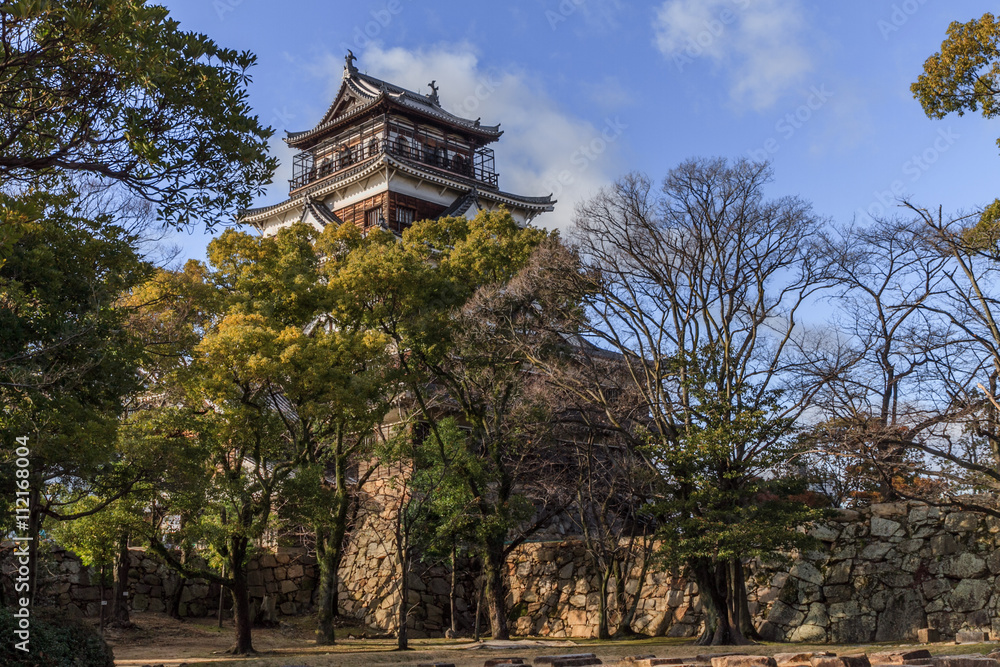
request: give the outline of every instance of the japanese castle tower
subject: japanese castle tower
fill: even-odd
[[[552,196],[528,197],[500,191],[491,144],[503,135],[498,126],[489,126],[451,114],[440,106],[436,84],[430,83],[431,94],[419,94],[360,72],[354,64],[355,58],[349,51],[337,97],[317,126],[307,131],[288,133],[286,144],[300,151],[294,158],[289,198],[280,204],[247,210],[241,219],[268,235],[293,222],[304,221],[320,228],[347,222],[366,228],[379,225],[399,234],[416,220],[453,216],[473,217],[480,211],[505,207],[519,224],[526,224],[540,213],[553,210]]]

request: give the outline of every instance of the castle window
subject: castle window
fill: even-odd
[[[438,164],[438,157],[439,153],[437,147],[429,144],[423,144],[424,160],[427,164],[436,165]]]
[[[369,141],[368,146],[368,156],[371,157],[375,155],[379,152],[379,143],[378,139],[374,138]]]
[[[405,137],[401,136],[397,136],[395,143],[395,147],[397,154],[405,156],[409,156],[409,143]]]
[[[346,146],[343,146],[340,151],[339,155],[341,168],[351,165],[353,162],[353,154],[350,148]]]
[[[400,227],[412,225],[415,219],[416,212],[414,208],[400,207],[396,207],[396,222]]]
[[[380,225],[381,213],[381,208],[373,208],[365,211],[365,227],[376,227]]]

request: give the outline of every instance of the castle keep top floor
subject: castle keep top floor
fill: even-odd
[[[436,83],[431,81],[429,94],[416,93],[360,72],[349,52],[337,96],[320,122],[310,130],[288,133],[285,143],[300,151],[293,160],[288,199],[280,204],[246,211],[241,219],[258,227],[265,234],[274,233],[278,228],[302,220],[318,227],[349,222],[363,227],[382,226],[398,233],[416,220],[451,215],[473,216],[479,211],[504,207],[523,225],[539,214],[553,209],[552,197],[527,197],[501,191],[490,145],[502,136],[501,128],[457,116],[441,108]]]

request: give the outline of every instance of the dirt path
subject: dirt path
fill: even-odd
[[[146,665],[178,666],[182,664],[221,667],[236,665],[252,667],[358,667],[443,662],[453,663],[458,667],[481,667],[487,658],[517,656],[532,659],[540,655],[595,652],[606,664],[613,664],[622,657],[642,654],[660,657],[689,657],[701,654],[739,652],[762,655],[793,651],[830,651],[840,654],[892,649],[899,644],[852,646],[769,644],[746,647],[698,647],[685,640],[659,638],[622,642],[599,642],[595,640],[522,640],[476,643],[466,640],[415,640],[410,643],[415,650],[403,653],[394,652],[394,640],[346,639],[357,628],[339,631],[344,638],[336,647],[316,646],[312,638],[313,619],[307,617],[295,618],[276,629],[254,629],[253,638],[258,655],[236,659],[223,653],[233,641],[231,621],[220,630],[214,620],[193,619],[180,622],[160,613],[133,614],[137,629],[126,631],[108,631],[107,638],[114,648],[116,665],[134,667]],[[996,649],[996,645],[956,645],[952,642],[926,646],[934,654],[984,653]]]

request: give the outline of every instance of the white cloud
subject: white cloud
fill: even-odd
[[[727,70],[730,78],[730,92],[734,100],[760,110],[773,106],[784,93],[797,84],[812,68],[812,62],[804,42],[806,23],[798,0],[666,0],[657,11],[654,23],[655,43],[660,52],[677,65],[682,72],[700,58],[706,58]]]
[[[500,123],[504,133],[495,147],[501,190],[529,196],[542,196],[552,193],[558,201],[554,212],[543,215],[536,220],[540,226],[564,229],[569,227],[576,203],[592,196],[623,169],[618,156],[620,139],[627,128],[613,115],[599,126],[562,110],[547,93],[542,82],[529,73],[517,68],[503,69],[487,67],[480,63],[474,46],[466,43],[415,50],[371,46],[359,55],[359,68],[372,75],[419,92],[429,92],[427,83],[437,80],[442,106],[454,114],[474,119],[481,116],[483,125]],[[319,65],[332,83],[339,84],[343,69],[343,56],[323,56]]]

